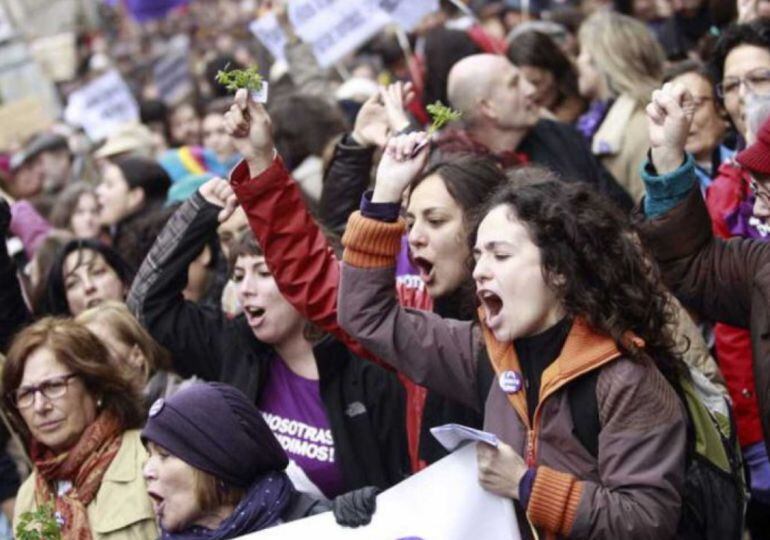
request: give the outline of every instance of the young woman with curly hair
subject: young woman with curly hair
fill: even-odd
[[[597,194],[585,185],[548,181],[501,188],[488,202],[471,234],[475,266],[473,272],[479,308],[477,321],[458,321],[399,307],[395,295],[393,267],[404,222],[386,223],[354,213],[347,226],[339,310],[340,324],[367,348],[417,382],[483,412],[485,429],[498,436],[500,446],[478,445],[479,483],[490,492],[513,499],[543,538],[671,538],[677,533],[685,469],[686,417],[674,386],[684,366],[674,348],[667,297],[651,264],[647,262],[626,220]],[[391,140],[379,169],[372,204],[399,201],[403,190],[422,168],[426,152],[410,157],[424,134],[412,134]],[[595,407],[574,408],[573,398],[587,386],[595,393]],[[495,383],[481,388],[479,364],[486,361],[485,351],[495,373]],[[580,435],[575,426],[594,421],[599,436],[594,441]],[[585,418],[573,418],[573,410]]]

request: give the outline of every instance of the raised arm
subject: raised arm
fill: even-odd
[[[403,308],[397,302],[394,269],[404,225],[402,220],[392,223],[364,217],[356,212],[350,219],[343,241],[345,248],[340,295],[339,319],[341,326],[357,339],[369,350],[416,382],[474,409],[479,407],[476,386],[476,348],[478,339],[472,323],[443,319],[434,313]],[[396,138],[389,143],[377,173],[377,180],[371,203],[376,204],[397,204],[411,179],[420,172],[427,156],[427,148],[414,157],[410,153],[426,134],[419,133]]]
[[[224,316],[185,300],[182,294],[188,279],[188,266],[200,253],[216,230],[218,219],[225,220],[235,205],[235,198],[225,180],[215,179],[208,182],[175,212],[161,232],[141,266],[133,283],[127,299],[128,306],[141,323],[157,341],[171,352],[175,370],[184,376],[196,375],[208,380],[218,380],[222,362],[226,359],[220,346],[227,338],[223,334],[226,324]]]

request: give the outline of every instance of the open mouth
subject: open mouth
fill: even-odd
[[[101,298],[93,298],[86,303],[86,308],[91,308],[99,305],[103,302]]]
[[[418,269],[421,278],[427,286],[433,281],[434,277],[433,271],[434,267],[433,263],[422,257],[413,257],[413,263]]]
[[[164,498],[156,493],[151,491],[147,491],[148,495],[152,501],[153,509],[154,513],[158,516],[162,515],[163,506]]]
[[[260,307],[252,306],[244,306],[243,310],[247,318],[249,325],[253,327],[261,324],[265,314],[265,309]]]
[[[477,294],[485,310],[489,320],[494,319],[501,311],[503,304],[502,299],[496,294],[487,290],[480,290]]]

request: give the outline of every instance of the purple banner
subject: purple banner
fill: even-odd
[[[190,0],[106,0],[108,3],[113,5],[119,2],[123,4],[132,17],[139,22],[143,22],[154,19],[165,17],[168,12],[177,7],[188,4]]]

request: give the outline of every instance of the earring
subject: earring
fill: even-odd
[[[103,403],[103,399],[101,398],[99,398],[96,404],[98,409],[101,409]]]

